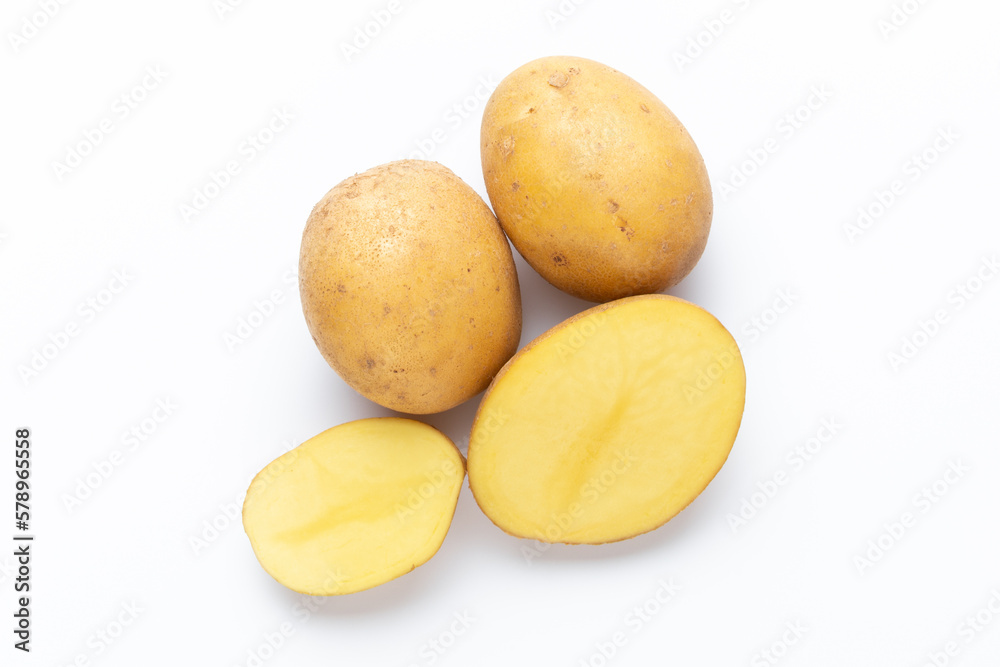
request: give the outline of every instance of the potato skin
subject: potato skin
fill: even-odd
[[[521,329],[520,293],[511,250],[496,219],[483,200],[448,168],[433,162],[406,160],[385,164],[349,178],[332,188],[312,210],[303,235],[299,268],[300,293],[307,326],[324,358],[350,386],[377,404],[406,413],[427,414],[449,409],[482,391],[517,348]]]
[[[631,295],[656,292],[674,286],[690,272],[703,253],[711,225],[713,202],[708,174],[697,146],[675,115],[647,89],[619,71],[585,58],[561,56],[538,59],[519,68],[502,80],[485,107],[481,130],[481,156],[485,183],[491,204],[506,234],[531,266],[556,287],[585,300],[604,302]]]

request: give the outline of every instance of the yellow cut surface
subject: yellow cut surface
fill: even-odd
[[[243,524],[258,560],[271,577],[294,591],[311,595],[338,595],[371,588],[407,573],[431,558],[442,544],[450,525],[465,472],[463,456],[451,440],[431,426],[405,418],[379,418],[354,421],[327,430],[268,464],[251,483],[243,508]]]
[[[472,431],[468,455],[470,486],[480,507],[495,524],[512,535],[548,542],[598,544],[630,538],[662,525],[688,505],[716,475],[729,454],[741,422],[745,396],[745,370],[738,347],[729,332],[708,312],[686,301],[662,295],[629,297],[587,310],[548,331],[519,352],[495,378],[481,404]]]

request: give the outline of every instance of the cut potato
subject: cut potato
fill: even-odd
[[[742,358],[733,337],[712,315],[691,303],[662,294],[627,298],[592,308],[551,329],[520,351],[498,374],[482,401],[473,426],[468,456],[470,486],[480,507],[495,524],[512,535],[548,542],[596,544],[625,539],[657,528],[682,510],[703,490],[723,465],[736,438],[745,404],[745,373]]]
[[[463,456],[451,440],[431,426],[401,417],[356,420],[327,430],[273,461],[258,474],[249,487],[243,509],[243,524],[259,562],[272,577],[292,590],[309,595],[338,595],[368,589],[408,573],[431,558],[442,544],[450,525],[465,472]]]

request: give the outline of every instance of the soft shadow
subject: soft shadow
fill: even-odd
[[[712,507],[712,502],[699,502],[699,498],[664,525],[651,531],[633,538],[613,543],[597,545],[579,545],[561,544],[543,545],[531,540],[518,540],[516,545],[509,550],[523,560],[522,546],[527,546],[531,549],[537,548],[540,553],[531,559],[532,564],[541,565],[547,563],[586,562],[604,560],[624,560],[653,551],[658,551],[668,554],[678,545],[689,543],[695,533],[719,518],[718,509]]]
[[[291,609],[297,605],[311,610],[311,615],[317,617],[331,617],[367,615],[374,615],[397,611],[410,605],[419,605],[431,594],[431,590],[442,573],[429,572],[433,558],[429,563],[392,581],[367,590],[343,595],[327,596],[305,596],[291,590],[272,580],[273,586],[279,588],[279,605]]]
[[[522,297],[523,325],[520,345],[521,347],[557,324],[597,304],[573,297],[561,291],[549,283],[529,265],[514,251]]]
[[[399,415],[418,419],[433,426],[449,437],[463,452],[467,452],[472,423],[483,394],[480,393],[456,407],[440,413],[428,415]]]
[[[723,261],[723,258],[709,248],[689,275],[682,280],[679,284],[662,292],[685,300],[705,308],[719,299],[719,287],[717,277],[713,286],[711,276],[727,275],[726,267],[714,265]]]

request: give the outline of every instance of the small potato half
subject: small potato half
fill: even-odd
[[[374,402],[398,411],[420,414],[439,412],[458,405],[484,389],[517,348],[521,330],[521,304],[517,276],[510,247],[493,213],[477,193],[447,168],[434,162],[406,160],[382,165],[349,178],[332,188],[313,209],[303,234],[299,268],[300,292],[307,325],[323,357],[351,387]]]
[[[271,462],[255,477],[247,493],[243,509],[243,525],[260,564],[274,579],[295,591],[310,595],[342,595],[373,587],[403,575],[429,560],[439,549],[449,529],[465,474],[464,458],[452,441],[434,428],[414,420],[398,418],[375,418],[350,422],[327,430]]]
[[[706,246],[714,206],[708,174],[697,146],[677,117],[655,95],[625,74],[600,63],[579,57],[546,57],[521,66],[502,81],[486,105],[481,128],[481,160],[487,191],[496,215],[513,244],[535,270],[555,286],[575,296],[597,302],[659,291],[675,285],[693,269]]]

